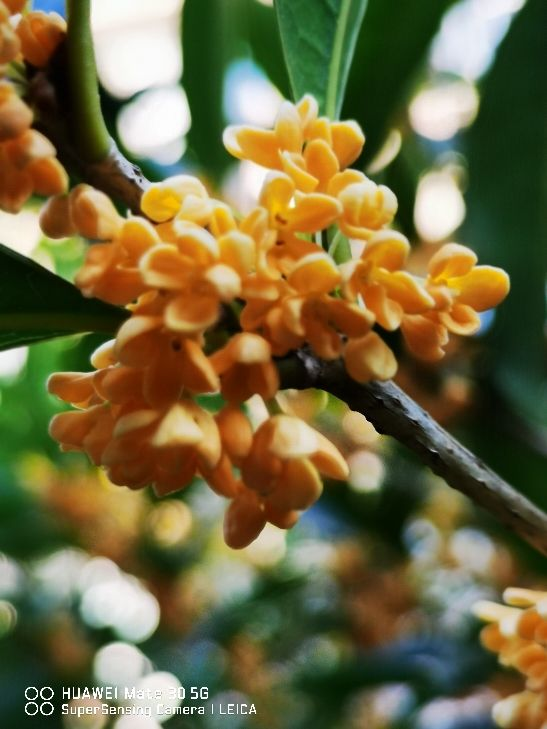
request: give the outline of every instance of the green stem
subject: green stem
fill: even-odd
[[[111,142],[101,111],[94,52],[90,24],[90,0],[66,0],[68,27],[67,40],[66,44],[69,92],[70,122],[70,129],[73,143],[80,157],[87,162],[100,162],[110,153]]]
[[[350,244],[348,240],[340,230],[338,230],[333,239],[328,250],[329,255],[334,259],[336,263],[341,264],[352,259]]]

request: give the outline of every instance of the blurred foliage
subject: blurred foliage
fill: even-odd
[[[22,367],[0,377],[0,639],[0,726],[76,729],[89,725],[26,717],[22,710],[25,686],[97,685],[96,658],[115,641],[133,648],[143,662],[142,672],[169,671],[185,685],[206,685],[215,701],[256,701],[257,717],[174,717],[166,726],[178,729],[492,729],[489,712],[496,697],[513,692],[518,683],[480,649],[468,608],[477,598],[495,598],[508,583],[540,587],[547,570],[544,561],[432,476],[414,459],[386,439],[352,442],[339,423],[337,403],[331,400],[321,415],[323,429],[355,460],[350,484],[329,486],[323,498],[286,537],[272,527],[258,543],[239,553],[228,552],[221,540],[222,502],[196,483],[183,493],[160,502],[150,494],[112,487],[77,454],[61,454],[47,434],[47,422],[60,405],[45,392],[44,382],[53,370],[89,370],[89,355],[105,337],[78,335],[32,346]],[[408,103],[424,86],[442,80],[428,64],[428,48],[453,0],[369,0],[359,34],[342,115],[359,120],[367,135],[364,164],[372,161],[394,127],[401,133],[400,148],[373,176],[393,187],[400,201],[398,223],[414,242],[414,268],[419,271],[432,244],[421,244],[414,217],[416,189],[423,174],[456,159],[469,178],[464,239],[485,260],[507,268],[514,288],[489,331],[466,345],[454,344],[441,366],[432,369],[405,358],[398,382],[432,414],[545,509],[545,273],[545,118],[547,90],[542,74],[547,5],[541,0],[529,0],[517,15],[479,89],[482,95],[478,119],[467,132],[439,142],[418,134],[409,122]],[[184,66],[182,81],[193,117],[185,155],[174,166],[143,160],[155,177],[201,167],[212,186],[221,186],[230,161],[221,144],[227,71],[238,59],[251,58],[285,96],[291,93],[274,9],[252,0],[186,0],[181,25]],[[25,313],[35,324],[17,344],[57,333],[37,325],[39,318],[61,302],[77,316],[89,308],[69,285],[15,254],[3,252],[0,280],[5,311]],[[132,623],[128,585],[161,611],[158,629],[136,638],[124,632]],[[48,256],[57,275],[70,278],[82,253],[74,242],[39,241],[35,257]],[[309,63],[296,26],[281,15],[281,29],[299,63]],[[104,582],[102,622],[90,615],[91,588]],[[105,95],[110,129],[115,133],[117,115],[127,102]],[[279,10],[305,11],[312,3],[280,3]],[[319,13],[299,22],[307,32],[322,21]],[[317,7],[339,10],[342,3],[326,0]],[[60,3],[35,2],[35,7],[60,10]],[[322,89],[297,81],[297,92]],[[323,26],[331,46],[333,28]],[[326,72],[317,67],[316,85]]]
[[[547,216],[545,211],[547,152],[546,122],[547,118],[547,87],[542,69],[545,63],[545,28],[547,24],[547,5],[540,0],[528,0],[501,46],[495,65],[485,81],[480,113],[467,139],[470,179],[468,197],[469,212],[465,231],[479,253],[493,263],[510,271],[512,292],[499,314],[492,333],[496,361],[495,366],[496,377],[503,391],[520,413],[543,426],[547,425],[547,367],[545,340],[545,284],[547,273]]]
[[[405,106],[417,76],[424,66],[429,45],[447,8],[454,4],[454,0],[419,0],[409,3],[404,0],[370,0],[359,37],[343,110],[343,116],[357,119],[364,129],[367,139],[365,150],[366,159],[370,161],[385,140],[391,125],[396,124],[405,112]]]

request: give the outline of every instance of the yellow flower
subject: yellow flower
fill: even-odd
[[[443,245],[430,261],[425,286],[435,303],[433,310],[422,315],[403,317],[401,330],[409,347],[413,353],[424,359],[433,360],[441,358],[444,354],[443,347],[448,340],[448,332],[463,335],[470,335],[477,331],[480,325],[480,320],[476,313],[495,307],[504,299],[509,290],[509,278],[503,270],[490,266],[476,266],[477,257],[473,251],[456,243]]]
[[[221,458],[221,446],[219,432],[213,417],[188,398],[181,397],[180,381],[173,391],[166,382],[173,373],[168,364],[162,371],[163,381],[155,371],[152,381],[156,394],[147,400],[147,370],[137,370],[129,366],[111,367],[88,376],[77,373],[53,376],[49,382],[49,391],[65,399],[77,399],[85,410],[62,413],[54,417],[50,425],[50,434],[61,443],[64,450],[82,450],[98,465],[106,467],[110,479],[117,484],[138,488],[152,484],[160,495],[185,487],[201,468],[205,471],[214,468]],[[158,396],[159,388],[163,388],[163,397]],[[150,400],[155,401],[156,407],[150,407]]]
[[[30,128],[33,118],[32,113],[28,106],[19,98],[12,85],[4,81],[0,81],[0,142],[4,142],[8,140],[17,138]]]
[[[242,487],[232,500],[224,516],[224,539],[227,545],[234,549],[240,549],[246,547],[258,537],[266,524],[267,520],[263,504],[256,493]]]
[[[117,360],[128,367],[144,369],[142,398],[154,407],[165,405],[171,401],[176,401],[185,389],[195,393],[213,392],[219,389],[219,381],[211,364],[203,352],[200,342],[192,338],[175,335],[164,328],[161,317],[135,314],[122,325],[116,337],[114,351]]]
[[[399,327],[404,314],[417,314],[434,307],[434,300],[426,291],[424,285],[409,273],[403,270],[410,248],[408,241],[404,236],[394,230],[385,230],[374,233],[366,244],[360,259],[344,265],[343,270],[345,279],[344,292],[349,298],[354,299],[361,295],[368,309],[373,312],[378,323],[387,330],[393,330]]]
[[[141,257],[139,265],[143,280],[150,289],[159,289],[170,294],[165,298],[163,315],[165,324],[170,330],[188,335],[200,333],[217,321],[221,303],[228,303],[241,293],[241,280],[237,272],[231,267],[221,262],[218,241],[203,228],[188,222],[178,222],[174,227],[173,243],[162,243],[152,248]]]
[[[282,414],[271,417],[260,426],[254,435],[253,441],[249,454],[242,462],[241,473],[243,481],[248,488],[256,492],[270,505],[283,512],[306,509],[314,503],[321,494],[322,484],[319,472],[330,478],[342,480],[348,477],[348,468],[344,458],[330,441],[303,421],[291,416]]]
[[[260,197],[260,204],[269,211],[271,225],[283,231],[296,231],[304,233],[316,232],[329,226],[338,218],[342,210],[341,206],[336,199],[321,193],[302,193],[297,191],[294,181],[286,174],[279,172],[271,172],[266,178]]]
[[[0,2],[0,65],[8,64],[16,58],[20,50],[20,42],[10,22],[10,14],[12,11],[6,5],[8,4]]]
[[[344,350],[344,362],[349,375],[355,380],[362,383],[372,380],[388,380],[393,378],[397,370],[397,362],[393,353],[376,332],[370,332],[364,336],[348,340]]]
[[[59,45],[66,33],[66,22],[58,13],[46,13],[38,11],[28,13],[22,17],[16,29],[21,45],[21,50],[26,61],[35,66],[40,68],[45,66],[56,49]]]
[[[333,177],[328,187],[328,193],[339,201],[342,207],[342,213],[338,222],[341,230],[348,238],[368,239],[374,231],[384,227],[392,221],[397,210],[397,200],[393,192],[384,185],[377,185],[362,173],[355,170],[348,170]]]
[[[33,130],[29,130],[19,137],[0,145],[0,207],[10,213],[17,213],[32,194],[45,195],[53,195],[61,193],[66,189],[68,181],[66,173],[56,158],[47,156],[40,156],[45,146],[39,143],[33,145],[33,150],[27,143],[29,137],[42,136]]]
[[[494,705],[492,715],[498,725],[507,729],[542,729],[547,718],[547,651],[545,647],[547,635],[547,592],[542,592],[517,588],[509,588],[504,593],[504,599],[508,606],[482,600],[474,606],[474,612],[480,619],[489,623],[481,632],[481,640],[486,648],[498,654],[500,664],[518,670],[526,679],[526,690],[503,699]]]
[[[15,14],[23,12],[26,4],[26,0],[3,0],[3,5],[7,6],[11,14]]]
[[[215,372],[220,376],[221,386],[221,392],[225,399],[232,402],[243,402],[256,393],[266,400],[273,398],[279,388],[279,379],[277,368],[271,358],[271,348],[268,342],[257,334],[247,333],[240,333],[232,337],[226,346],[211,355],[210,360]]]
[[[229,152],[237,158],[250,160],[269,169],[284,171],[293,181],[297,189],[306,193],[326,191],[329,180],[358,157],[364,144],[364,136],[359,126],[354,121],[332,122],[325,118],[317,118],[318,108],[316,100],[307,94],[296,105],[286,101],[281,104],[272,131],[250,126],[230,126],[225,130],[223,141]]]
[[[95,224],[90,218],[88,232],[94,231],[103,235],[114,235],[109,242],[95,244],[89,247],[84,264],[76,276],[75,282],[85,296],[95,296],[114,304],[127,304],[135,300],[148,289],[139,267],[139,262],[146,251],[158,244],[159,239],[152,225],[142,218],[119,219],[116,223],[112,218],[112,227],[108,222],[108,216],[99,218]],[[73,216],[80,222],[79,216]]]
[[[189,221],[202,225],[208,222],[213,209],[213,205],[204,186],[197,178],[186,175],[179,175],[151,185],[144,193],[141,200],[141,210],[149,218],[155,222],[161,223],[176,218]]]

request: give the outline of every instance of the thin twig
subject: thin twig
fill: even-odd
[[[494,472],[447,432],[393,382],[372,382],[359,385],[348,376],[341,361],[323,362],[304,350],[277,362],[281,372],[282,386],[295,388],[314,387],[327,391],[343,400],[353,409],[363,413],[380,433],[390,435],[416,453],[422,462],[454,488],[463,493],[541,553],[547,556],[547,515]]]

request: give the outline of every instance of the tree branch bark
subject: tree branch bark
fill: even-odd
[[[314,387],[330,392],[367,417],[379,432],[393,437],[417,454],[421,461],[453,487],[463,493],[540,552],[547,556],[547,515],[494,472],[447,432],[393,382],[371,382],[364,384],[357,383],[348,376],[341,360],[325,362],[305,351],[300,351],[291,356],[278,361],[283,388],[297,388]]]

